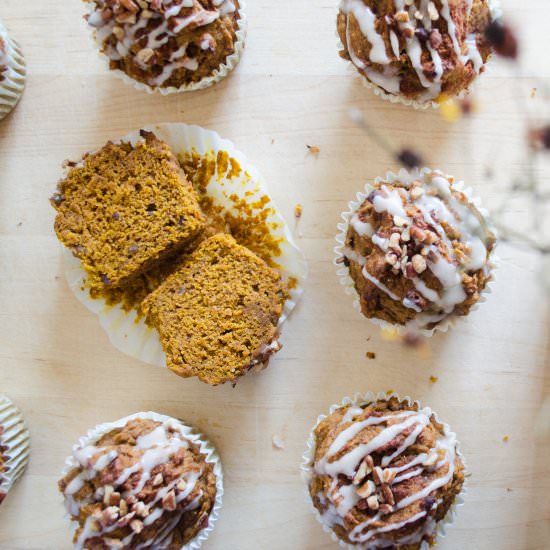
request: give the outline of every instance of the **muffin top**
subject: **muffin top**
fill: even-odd
[[[314,505],[321,515],[322,521],[334,531],[339,538],[350,544],[366,549],[384,548],[419,549],[423,541],[434,542],[437,522],[444,518],[464,483],[464,467],[457,451],[455,435],[437,421],[430,410],[393,398],[339,408],[319,423],[314,432],[316,443],[312,477],[308,488]]]
[[[480,294],[490,279],[490,256],[497,240],[480,212],[464,193],[456,188],[453,178],[438,171],[416,171],[410,174],[403,171],[392,181],[379,181],[373,185],[370,194],[351,217],[344,250],[344,259],[359,295],[361,310],[366,317],[380,319],[389,323],[430,330],[450,316],[466,315],[480,298]]]
[[[206,462],[197,445],[187,440],[180,422],[171,419],[163,422],[139,418],[128,421],[123,427],[114,429],[93,444],[82,443],[73,450],[72,461],[75,465],[58,484],[65,498],[66,510],[79,525],[74,536],[75,547],[84,549],[147,548],[178,550],[208,525],[208,518],[214,504],[216,493],[216,478],[211,464]]]
[[[488,0],[342,0],[338,20],[338,32],[344,47],[341,56],[349,59],[366,78],[386,92],[422,102],[455,96],[468,87],[482,70],[491,53],[491,48],[483,32],[492,18]]]
[[[84,0],[91,3],[92,12],[86,16],[88,24],[96,30],[96,37],[102,49],[110,60],[110,69],[120,69],[133,79],[155,88],[178,87],[197,82],[215,72],[234,51],[239,17],[239,4],[237,0]]]

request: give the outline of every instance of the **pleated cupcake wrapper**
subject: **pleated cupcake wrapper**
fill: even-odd
[[[26,74],[26,63],[21,50],[17,42],[9,37],[6,29],[0,20],[0,37],[5,43],[7,49],[8,65],[8,70],[1,73],[5,80],[0,81],[0,121],[4,118],[15,108],[21,97],[25,88]]]
[[[155,133],[159,139],[166,141],[176,155],[194,150],[200,155],[210,152],[226,151],[230,158],[236,159],[242,169],[240,176],[218,182],[215,174],[206,191],[216,205],[222,206],[226,211],[232,211],[232,204],[227,197],[235,195],[252,205],[258,202],[261,197],[269,197],[267,185],[258,171],[230,141],[223,139],[215,132],[196,126],[191,126],[181,123],[169,123],[143,127]],[[69,249],[63,247],[65,274],[70,287],[79,300],[89,309],[99,316],[100,322],[115,347],[124,353],[150,364],[162,367],[166,367],[166,357],[157,331],[146,324],[143,318],[139,319],[136,311],[125,312],[120,305],[108,306],[105,301],[92,299],[84,285],[87,275],[78,259],[74,257]],[[303,285],[307,275],[307,265],[304,257],[293,238],[289,227],[271,199],[264,207],[271,210],[266,222],[271,229],[272,236],[280,240],[281,256],[272,256],[285,279],[295,278],[298,283],[290,292],[290,298],[285,302],[283,313],[279,321],[279,327],[284,323],[297,303],[303,291]],[[126,135],[122,140],[134,143],[140,139],[139,130]]]
[[[357,193],[356,199],[349,202],[347,211],[341,214],[343,221],[337,225],[338,233],[336,237],[337,246],[333,249],[336,256],[334,262],[337,268],[337,275],[341,284],[345,288],[345,293],[353,297],[353,307],[363,316],[360,304],[360,299],[353,280],[350,275],[349,270],[343,263],[345,244],[350,221],[352,217],[374,188],[371,184],[367,183],[363,191]],[[431,337],[437,332],[447,332],[459,318],[465,317],[451,314],[432,329],[419,328],[414,325],[414,321],[406,325],[392,324],[380,319],[374,318],[368,320],[384,330],[388,330],[398,334],[411,330],[425,337]],[[480,294],[479,300],[469,311],[469,316],[478,309],[481,304],[487,301],[487,297],[492,293],[492,288],[496,280],[495,271],[499,264],[499,260],[493,251],[489,258],[488,265],[490,276],[485,287]],[[390,171],[386,174],[385,178],[377,177],[375,183],[400,181],[411,174],[420,176],[434,171],[429,168],[421,168],[412,172],[402,169],[396,174]],[[487,221],[489,214],[487,210],[481,206],[481,200],[473,195],[473,190],[465,187],[463,181],[453,183],[453,189],[464,193],[469,200]],[[497,236],[497,230],[492,225],[488,224],[491,231]]]
[[[181,550],[198,550],[207,539],[212,531],[220,513],[224,491],[223,480],[223,472],[220,458],[215,448],[204,435],[176,418],[182,427],[185,437],[191,442],[199,446],[200,453],[206,456],[205,461],[213,465],[213,471],[216,477],[216,496],[214,505],[210,513],[208,525],[198,533],[196,537],[182,547]],[[78,444],[73,446],[73,452],[82,446],[94,445],[105,435],[117,428],[122,428],[130,421],[136,419],[150,420],[164,422],[175,419],[168,416],[149,411],[133,414],[114,422],[100,424],[88,431],[87,435],[80,438]],[[80,465],[72,454],[66,458],[64,467],[62,471],[62,477],[66,476],[69,472]],[[66,517],[70,520],[75,531],[79,522],[73,521],[67,513]]]
[[[422,111],[430,109],[439,109],[442,103],[432,100],[423,102],[387,92],[386,90],[370,81],[350,60],[348,63],[348,71],[360,79],[363,85],[377,96],[384,100],[394,104],[401,104]],[[458,95],[449,98],[449,100],[455,100],[460,101],[473,92],[478,80],[482,75],[478,75],[467,89],[461,91]],[[489,6],[494,20],[502,17],[502,12],[498,0],[489,0]],[[344,50],[344,46],[341,41],[339,34],[336,32],[337,43],[338,51]],[[484,75],[488,74],[490,58],[484,66]]]
[[[30,441],[28,429],[26,427],[20,412],[15,406],[7,397],[0,395],[0,427],[4,429],[0,436],[0,447],[5,447],[6,451],[0,451],[5,460],[4,466],[8,469],[4,472],[0,471],[0,494],[7,494],[15,483],[22,475],[29,461],[30,447]]]
[[[402,398],[396,393],[379,392],[378,394],[369,391],[365,394],[357,393],[352,397],[345,397],[341,403],[331,405],[328,414],[321,414],[317,419],[314,427],[310,432],[307,442],[307,448],[302,457],[301,476],[305,486],[305,496],[308,504],[325,532],[331,535],[333,541],[339,544],[339,546],[348,550],[359,550],[369,548],[364,545],[351,545],[340,539],[335,533],[323,520],[319,512],[313,504],[309,491],[309,484],[313,475],[313,465],[315,460],[316,440],[314,431],[321,421],[341,407],[350,405],[357,406],[367,403],[371,403],[381,400],[388,400],[395,396],[400,402],[405,402],[410,405],[416,405],[422,410],[421,403],[407,396]],[[467,477],[460,492],[456,497],[445,518],[438,522],[435,531],[437,544],[438,539],[446,537],[446,530],[455,520],[458,508],[464,505],[467,489]],[[446,434],[454,434],[448,424],[441,421],[437,414],[430,408],[426,409],[432,414],[437,422],[442,425]],[[459,449],[460,444],[457,438],[457,454],[461,459],[466,473],[468,469],[464,457]],[[427,542],[423,542],[420,550],[427,550],[431,547]]]
[[[164,96],[176,93],[182,93],[202,90],[212,86],[222,80],[229,75],[238,64],[245,47],[248,24],[246,12],[246,5],[244,0],[240,0],[238,27],[236,33],[236,41],[234,45],[234,52],[228,56],[223,64],[210,75],[201,79],[200,81],[183,85],[178,88],[174,87],[154,87],[134,79],[121,70],[117,69],[114,70],[109,67],[110,60],[108,56],[101,52],[102,43],[96,39],[96,32],[91,28],[91,37],[95,46],[101,50],[98,53],[99,57],[106,65],[109,72],[127,84],[132,86],[139,91],[144,91],[151,94],[158,93]],[[88,7],[91,13],[93,6],[91,3]]]

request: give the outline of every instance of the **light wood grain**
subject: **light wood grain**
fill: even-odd
[[[0,549],[64,550],[72,547],[56,482],[65,457],[78,437],[95,424],[146,409],[180,417],[207,433],[222,454],[226,475],[226,496],[221,518],[205,549],[233,550],[282,549],[337,549],[311,515],[299,474],[300,457],[316,417],[348,393],[391,389],[418,399],[434,408],[457,431],[472,474],[465,506],[439,547],[443,550],[540,550],[548,548],[548,501],[550,473],[548,440],[536,438],[533,426],[550,383],[548,342],[550,309],[537,280],[538,258],[532,253],[507,246],[500,247],[501,265],[493,294],[484,306],[450,333],[433,338],[430,358],[382,339],[376,328],[358,315],[338,284],[332,261],[335,229],[340,213],[366,180],[397,167],[391,157],[372,143],[348,120],[348,107],[357,105],[388,138],[424,152],[426,162],[472,184],[487,205],[496,204],[502,195],[502,178],[522,172],[523,115],[518,111],[518,100],[527,97],[535,76],[550,86],[547,34],[548,0],[511,0],[502,3],[520,30],[524,56],[522,76],[503,63],[495,63],[478,85],[479,113],[450,126],[435,112],[421,113],[380,101],[364,88],[337,56],[334,26],[336,0],[249,1],[250,30],[244,58],[234,75],[210,91],[164,98],[137,92],[108,74],[90,46],[79,0],[1,0],[0,16],[21,43],[28,61],[28,86],[19,108],[0,125],[0,389],[24,410],[32,435],[32,460],[28,472],[0,509]],[[147,123],[176,121],[200,124],[232,140],[262,171],[281,210],[291,221],[296,202],[305,206],[297,232],[311,269],[305,296],[283,333],[284,349],[266,372],[245,378],[237,387],[210,388],[194,380],[181,380],[167,371],[138,363],[113,349],[94,316],[75,299],[64,281],[59,248],[52,229],[53,212],[47,201],[60,174],[61,162]],[[285,440],[285,450],[275,451],[270,442],[275,433]],[[485,166],[501,164],[496,179],[485,178]],[[523,206],[510,205],[520,219],[529,217]],[[307,152],[306,143],[322,148],[317,158]],[[376,351],[376,361],[366,360],[365,351]],[[439,376],[438,384],[428,382],[431,375]]]

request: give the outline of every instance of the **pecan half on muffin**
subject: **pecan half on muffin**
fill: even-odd
[[[365,550],[384,548],[398,548],[404,550],[419,550],[424,543],[433,544],[436,538],[438,523],[445,518],[464,483],[464,466],[457,450],[456,436],[437,420],[430,409],[393,397],[342,406],[321,421],[314,430],[315,447],[309,482],[309,491],[314,507],[318,510],[320,519],[341,541]]]
[[[468,89],[477,76],[482,73],[492,50],[484,32],[492,18],[489,0],[391,0],[342,0],[337,22],[338,32],[344,49],[339,54],[353,63],[357,70],[373,85],[394,96],[423,103],[456,96]]]
[[[358,295],[362,313],[368,318],[377,319],[393,325],[426,330],[432,330],[444,321],[467,314],[480,299],[483,291],[491,278],[491,256],[497,239],[481,213],[468,196],[455,185],[453,178],[438,171],[416,170],[410,174],[402,171],[390,181],[379,180],[367,188],[371,193],[350,217],[343,253],[343,262],[347,265]]]
[[[207,527],[216,499],[216,476],[213,465],[201,451],[199,443],[190,441],[183,425],[178,420],[167,418],[162,421],[136,415],[119,427],[112,427],[95,438],[83,438],[68,460],[70,467],[59,483],[59,488],[64,496],[66,508],[70,516],[78,525],[74,534],[74,547],[90,550],[117,548],[126,549],[151,548],[179,550]]]
[[[91,6],[91,13],[86,16],[89,25],[93,28],[102,53],[107,56],[111,70],[120,70],[133,80],[144,84],[153,89],[173,88],[180,89],[194,85],[220,72],[232,54],[241,46],[239,35],[241,17],[239,0],[86,0]]]

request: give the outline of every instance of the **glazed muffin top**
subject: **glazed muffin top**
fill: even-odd
[[[321,515],[322,522],[330,527],[341,540],[364,549],[387,548],[418,550],[423,542],[434,543],[437,523],[444,518],[463,485],[464,467],[457,451],[455,435],[437,421],[430,409],[393,398],[340,407],[318,424],[314,432],[316,444],[309,489],[314,505]]]
[[[95,29],[97,39],[110,61],[110,69],[120,69],[132,78],[153,88],[179,87],[196,82],[214,73],[234,51],[239,17],[239,4],[237,0],[84,0],[91,4],[92,11],[86,18],[89,25]]]
[[[373,185],[370,194],[351,216],[343,255],[358,293],[363,314],[369,318],[377,318],[392,324],[405,325],[420,329],[431,329],[451,316],[466,315],[477,302],[491,275],[490,257],[497,239],[482,215],[466,194],[459,190],[451,177],[437,171],[416,171],[410,174],[403,171],[392,181],[379,181]]]
[[[74,536],[75,548],[95,550],[151,548],[177,550],[194,538],[201,529],[205,528],[216,498],[216,478],[211,464],[206,462],[197,445],[186,438],[181,424],[177,420],[158,421],[138,418],[128,421],[123,427],[114,429],[93,444],[82,443],[73,450],[72,461],[75,466],[59,481],[59,489],[64,495],[66,508],[72,519],[79,524]]]
[[[388,93],[423,102],[455,96],[468,88],[477,75],[482,72],[491,52],[491,47],[483,34],[492,17],[488,0],[342,0],[338,20],[338,30],[344,49],[341,54],[345,59],[349,59],[366,78]]]

